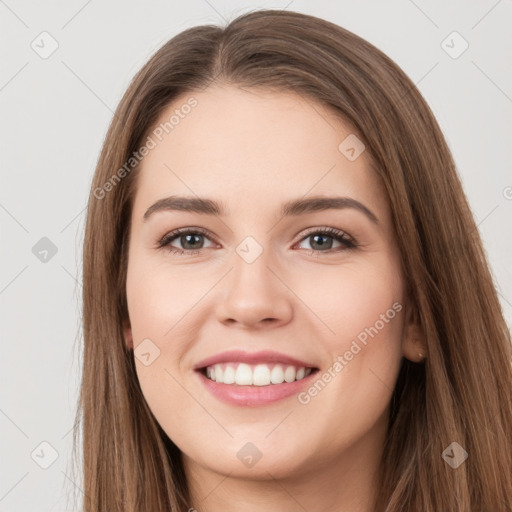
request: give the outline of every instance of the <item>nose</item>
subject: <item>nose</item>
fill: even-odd
[[[293,318],[293,294],[284,283],[285,281],[266,256],[269,252],[265,251],[255,261],[248,263],[237,254],[234,255],[234,267],[224,281],[221,293],[218,298],[219,302],[216,312],[218,320],[225,325],[238,325],[242,328],[249,329],[281,326],[286,324]]]

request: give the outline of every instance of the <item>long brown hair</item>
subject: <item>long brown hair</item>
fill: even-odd
[[[201,90],[216,81],[238,86],[293,91],[332,108],[358,134],[386,188],[411,301],[410,306],[425,335],[427,350],[426,364],[415,364],[404,358],[391,403],[388,434],[383,453],[377,511],[456,512],[494,512],[506,510],[512,496],[512,345],[478,232],[458,178],[453,158],[432,112],[412,82],[396,64],[374,46],[349,31],[321,19],[295,12],[260,10],[240,16],[224,27],[198,26],[178,34],[158,50],[134,78],[115,112],[96,169],[89,199],[83,255],[83,371],[78,414],[75,425],[75,440],[82,428],[84,510],[88,512],[123,511],[185,511],[191,506],[179,450],[162,430],[146,404],[137,379],[133,354],[123,341],[123,326],[128,316],[125,286],[131,210],[139,167],[131,161],[164,109],[179,95]],[[454,470],[441,455],[452,442],[458,442],[468,454],[467,460]]]

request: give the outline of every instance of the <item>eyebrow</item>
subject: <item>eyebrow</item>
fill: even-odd
[[[346,197],[325,197],[320,196],[316,197],[304,198],[289,201],[283,204],[281,208],[281,217],[294,216],[332,209],[345,209],[350,208],[355,209],[367,216],[373,223],[379,224],[378,218],[370,209],[360,202],[352,198]],[[147,221],[150,216],[155,213],[161,211],[184,211],[201,214],[220,216],[227,216],[229,212],[224,203],[205,198],[180,196],[171,196],[159,200],[147,209],[142,220]]]

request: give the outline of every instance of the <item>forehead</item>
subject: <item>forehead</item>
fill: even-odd
[[[309,195],[344,195],[363,201],[375,210],[386,210],[387,204],[379,178],[371,168],[369,155],[364,151],[354,160],[352,148],[358,153],[362,148],[361,143],[348,125],[330,109],[311,99],[292,92],[279,92],[257,89],[242,89],[231,86],[213,86],[204,91],[186,93],[175,99],[162,113],[149,134],[154,146],[142,160],[134,208],[140,209],[161,198],[175,194],[215,197],[233,206],[233,212],[237,207],[256,210],[280,205],[284,200]]]

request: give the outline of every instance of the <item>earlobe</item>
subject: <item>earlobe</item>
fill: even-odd
[[[423,335],[420,327],[416,324],[409,324],[406,328],[402,348],[403,355],[412,362],[421,363],[426,357],[426,348]]]
[[[406,313],[406,317],[404,329],[404,334],[402,346],[402,352],[404,357],[413,362],[420,363],[425,359],[427,354],[425,338],[422,328],[417,318],[414,318],[410,308]]]

